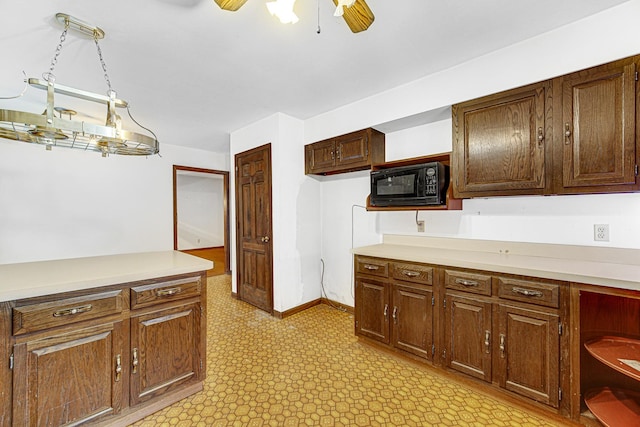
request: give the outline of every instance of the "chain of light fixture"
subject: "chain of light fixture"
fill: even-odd
[[[101,152],[104,157],[110,154],[135,155],[147,155],[159,153],[157,138],[153,132],[136,121],[131,114],[128,102],[117,98],[111,84],[106,65],[98,40],[104,37],[104,31],[99,28],[62,13],[58,13],[55,18],[65,25],[48,71],[43,74],[43,80],[32,78],[25,79],[26,84],[47,91],[47,103],[45,112],[40,115],[26,112],[0,109],[0,138],[4,138],[27,142],[45,144],[48,148],[60,146]],[[93,38],[108,87],[107,96],[97,94],[57,84],[54,71],[70,28]],[[62,107],[54,107],[54,93],[59,93],[73,97],[100,103],[107,105],[106,123],[102,125],[72,119],[76,112]],[[116,107],[125,108],[134,123],[153,135],[153,137],[122,129],[121,117],[116,113]],[[54,116],[54,111],[59,113],[60,117]],[[68,115],[68,119],[62,117]]]

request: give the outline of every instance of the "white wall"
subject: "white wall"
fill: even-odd
[[[282,312],[318,298],[320,294],[320,211],[319,206],[320,188],[318,182],[304,175],[304,163],[303,122],[287,115],[278,113],[235,132],[231,136],[231,164],[235,164],[234,155],[271,142],[272,158],[272,198],[274,310]],[[235,219],[235,174],[231,180],[230,199],[231,217]],[[235,226],[231,226],[231,247],[236,248]],[[237,277],[233,274],[232,283],[233,292],[237,292]],[[236,270],[236,256],[232,251],[231,269]]]
[[[305,139],[307,143],[370,126],[374,126],[422,113],[439,110],[455,103],[553,77],[613,60],[640,53],[640,33],[636,18],[640,15],[640,0],[633,0],[594,16],[386,92],[359,101],[305,121]],[[537,196],[464,200],[462,211],[436,212],[421,211],[418,216],[426,221],[426,235],[482,239],[640,248],[640,194],[619,194],[613,195]],[[329,297],[349,305],[353,304],[352,269],[349,251],[352,244],[344,235],[352,206],[364,204],[370,188],[367,176],[346,177],[322,182],[322,255],[327,263],[325,274],[325,289]],[[391,160],[451,151],[451,119],[386,134],[386,159]],[[386,233],[416,234],[415,212],[357,212],[360,218],[354,227],[355,247],[377,241]],[[596,222],[610,224],[610,243],[593,242],[593,226]]]
[[[46,151],[44,146],[1,139],[0,146],[0,264],[42,260],[173,249],[173,200],[172,164],[228,170],[228,156],[162,144],[161,156],[141,157],[112,156],[104,158],[98,153],[63,148]]]

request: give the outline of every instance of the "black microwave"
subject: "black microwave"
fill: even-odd
[[[415,165],[396,167],[372,171],[370,177],[371,184],[370,205],[380,207],[407,206],[427,206],[444,205],[446,201],[446,196],[449,180],[449,167],[439,162],[430,162]]]

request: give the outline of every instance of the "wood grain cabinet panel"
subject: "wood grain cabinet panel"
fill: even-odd
[[[356,278],[355,289],[355,324],[356,334],[360,335],[388,344],[390,340],[389,333],[389,318],[390,314],[389,295],[389,288],[387,283],[383,281],[362,277]]]
[[[46,295],[0,304],[0,322],[6,335],[1,339],[3,352],[9,351],[9,371],[0,370],[3,381],[0,385],[0,404],[10,412],[0,417],[0,425],[22,426],[128,425],[146,415],[200,390],[205,376],[206,288],[201,286],[207,272],[195,273],[103,287],[98,290],[72,291],[57,295]]]
[[[369,128],[353,132],[310,144],[305,146],[305,174],[325,175],[370,169],[373,164],[383,163],[385,159],[385,135],[374,129]]]
[[[434,343],[433,330],[433,292],[431,287],[421,286],[408,286],[394,283],[392,298],[393,306],[392,315],[392,342],[394,347],[432,361],[432,347]]]
[[[492,332],[492,305],[491,301],[472,296],[465,296],[447,293],[446,297],[445,326],[445,355],[446,365],[450,368],[482,380],[490,382],[492,378],[492,350],[491,342]]]
[[[505,304],[499,304],[499,325],[498,336],[497,375],[500,386],[534,400],[558,408],[559,372],[559,315],[526,309]]]
[[[131,321],[131,404],[135,405],[186,383],[200,380],[201,362],[199,350],[200,334],[200,303],[195,303],[132,316]]]
[[[559,135],[558,146],[562,148],[556,152],[561,155],[562,175],[562,187],[556,190],[560,193],[631,191],[636,189],[636,158],[637,58],[631,58],[563,76],[554,82],[557,92],[561,94],[562,108],[558,113],[561,117],[556,126]]]
[[[76,425],[97,420],[106,416],[118,414],[122,407],[123,391],[122,365],[124,357],[122,325],[120,321],[99,326],[61,333],[20,343],[14,347],[14,353],[13,426],[47,426]]]
[[[543,404],[560,412],[568,412],[567,404],[561,403],[561,390],[563,386],[569,387],[570,368],[568,364],[562,365],[561,350],[566,354],[567,334],[563,335],[563,318],[568,315],[568,283],[554,280],[435,265],[356,255],[354,260],[355,276],[355,334],[381,343],[386,347],[468,376],[502,390]]]
[[[640,134],[638,73],[640,55],[628,58],[561,76],[545,81],[468,101],[452,106],[453,145],[452,156],[452,177],[455,197],[462,198],[538,194],[614,193],[640,190],[638,178],[638,138]]]
[[[543,194],[547,184],[545,177],[546,142],[547,126],[551,124],[550,108],[551,82],[547,81],[452,106],[453,128],[453,166],[454,196],[461,198],[498,194],[502,195],[515,194]]]

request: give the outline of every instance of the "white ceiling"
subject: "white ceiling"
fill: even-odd
[[[0,97],[16,95],[22,91],[23,71],[30,77],[39,77],[48,70],[63,28],[55,19],[56,12],[63,12],[100,27],[107,33],[100,43],[111,82],[119,97],[130,102],[132,115],[142,124],[155,132],[160,142],[214,151],[229,151],[229,133],[279,111],[303,120],[550,30],[627,1],[619,0],[366,0],[377,18],[368,31],[353,35],[341,18],[332,17],[334,7],[331,0],[298,0],[294,10],[301,20],[295,25],[283,25],[268,13],[264,0],[250,0],[237,12],[222,11],[212,0],[40,0],[18,1],[3,0],[0,22],[0,45],[3,58],[0,70]],[[66,40],[54,71],[58,83],[104,94],[107,89],[94,42],[70,32]],[[0,108],[42,112],[45,92],[31,87],[21,100],[0,101]],[[104,106],[95,105],[63,105],[102,119]]]

